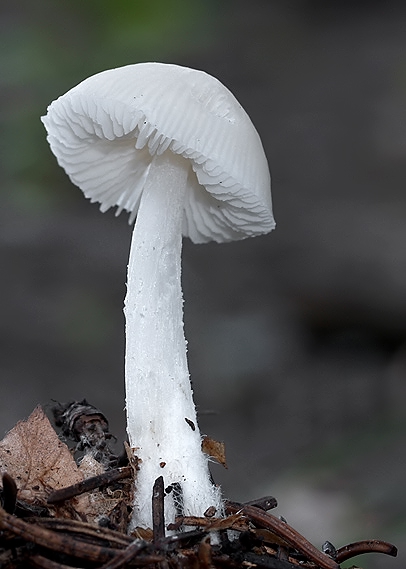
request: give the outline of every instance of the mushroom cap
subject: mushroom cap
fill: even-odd
[[[90,77],[51,103],[42,121],[48,133],[47,138],[53,153],[70,178],[92,202],[99,202],[101,211],[117,206],[117,215],[124,209],[131,213],[130,222],[134,220],[153,156],[169,150],[190,161],[183,221],[183,234],[195,242],[230,241],[269,232],[275,227],[272,211],[269,167],[259,136],[247,114],[229,90],[216,79],[205,72],[170,64],[152,63],[140,63],[105,71]]]

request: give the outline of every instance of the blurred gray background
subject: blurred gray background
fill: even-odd
[[[122,309],[131,229],[125,215],[102,214],[69,181],[50,152],[39,118],[51,101],[88,76],[107,68],[143,61],[165,61],[203,69],[224,82],[248,111],[262,138],[271,168],[277,230],[268,236],[225,245],[184,243],[183,272],[186,335],[189,341],[189,363],[202,432],[226,442],[229,470],[213,465],[214,478],[222,484],[225,496],[242,501],[273,493],[280,503],[277,511],[319,547],[327,538],[337,546],[356,539],[382,538],[404,547],[397,560],[372,555],[354,561],[365,568],[404,568],[406,559],[406,453],[406,194],[406,3],[402,1],[243,0],[72,0],[63,3],[50,0],[2,0],[0,11],[1,192],[0,197],[0,432],[1,436],[40,403],[86,398],[109,417],[112,432],[121,440],[125,437],[123,374],[124,324]]]

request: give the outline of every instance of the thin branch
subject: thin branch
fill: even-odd
[[[131,467],[127,466],[107,471],[97,476],[91,477],[72,485],[55,491],[51,493],[47,500],[47,504],[53,504],[67,500],[82,494],[112,483],[116,481],[131,477],[132,473]]]
[[[58,533],[23,521],[7,513],[0,507],[0,529],[10,532],[26,541],[29,541],[50,550],[55,551],[78,558],[93,561],[105,562],[115,557],[117,550],[103,546],[99,546],[80,540],[76,540],[66,535],[61,535]]]
[[[271,531],[285,542],[289,546],[299,552],[322,569],[339,569],[338,564],[332,559],[320,551],[298,532],[285,522],[270,514],[265,512],[254,506],[244,506],[240,511],[245,514],[256,524]],[[230,513],[235,511],[234,508],[229,506],[226,510],[228,509]]]
[[[339,564],[355,556],[367,553],[380,553],[395,557],[397,556],[397,548],[393,545],[387,542],[379,540],[364,540],[358,542],[352,543],[338,549],[337,552],[337,561]]]
[[[155,544],[158,544],[161,540],[165,538],[164,506],[164,481],[162,475],[156,479],[153,487],[152,500],[152,509],[153,531],[153,540]]]

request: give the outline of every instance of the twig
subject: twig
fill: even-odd
[[[395,557],[397,556],[397,548],[393,545],[387,542],[379,540],[366,540],[352,543],[338,549],[337,552],[337,561],[339,564],[351,558],[361,554],[370,553],[380,553]]]
[[[59,534],[50,530],[33,525],[8,514],[0,507],[0,528],[10,532],[17,536],[50,550],[59,552],[88,561],[106,562],[115,557],[117,550],[110,548],[96,545],[80,540],[76,540],[68,536]]]
[[[168,535],[159,545],[163,548],[168,548],[168,549],[176,547],[179,544],[185,541],[187,541],[189,545],[191,541],[198,541],[203,538],[207,534],[206,530],[200,529],[194,529],[187,531],[182,531],[178,533],[174,533],[173,535]]]
[[[13,514],[15,510],[17,501],[17,486],[13,478],[6,472],[2,475],[3,493],[3,507],[6,512],[10,514]]]
[[[272,531],[288,545],[303,555],[322,569],[339,569],[338,564],[332,559],[320,551],[298,532],[285,522],[270,514],[262,511],[258,508],[254,506],[244,506],[240,511],[245,514],[255,523],[263,527]],[[226,506],[226,508],[231,514],[235,512],[234,507]]]
[[[97,476],[91,477],[72,485],[55,491],[51,493],[47,500],[47,504],[53,504],[67,500],[100,487],[107,485],[119,480],[131,477],[132,473],[131,467],[127,466],[107,471]]]
[[[62,518],[51,518],[33,517],[27,519],[27,522],[39,525],[50,530],[60,532],[81,538],[92,539],[101,544],[112,544],[118,548],[127,547],[133,540],[131,537],[123,533],[110,529],[98,526],[94,524],[77,520]]]
[[[128,563],[132,560],[142,551],[147,547],[147,542],[139,540],[135,540],[123,551],[118,554],[115,558],[100,567],[100,569],[118,569]],[[163,557],[155,556],[155,560],[150,563],[153,563],[162,559]]]
[[[246,522],[246,518],[241,512],[221,518],[209,518],[190,516],[183,516],[175,518],[175,523],[168,525],[168,530],[177,530],[181,525],[188,526],[197,526],[206,532],[219,531],[229,529],[234,529],[237,531],[246,531],[248,527]]]
[[[72,567],[70,566],[53,561],[41,555],[32,555],[29,560],[31,565],[40,569],[72,569]]]
[[[255,506],[255,507],[265,511],[272,510],[277,507],[278,503],[276,499],[272,496],[264,496],[263,498],[259,498],[256,500],[252,500],[249,502],[242,502],[244,503],[236,502],[231,502],[230,500],[226,500],[226,507],[241,508],[245,506]]]
[[[158,544],[161,540],[165,538],[164,508],[164,481],[162,475],[156,479],[153,487],[152,502],[152,510],[153,532],[153,540],[155,544]]]

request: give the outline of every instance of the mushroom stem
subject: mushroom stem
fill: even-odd
[[[167,152],[153,157],[148,173],[137,216],[132,239],[128,269],[127,294],[125,301],[126,333],[126,392],[127,426],[130,444],[142,462],[137,476],[133,525],[152,527],[151,501],[153,482],[163,475],[165,487],[178,481],[182,488],[184,513],[188,515],[202,515],[211,504],[219,508],[221,502],[219,490],[210,483],[207,458],[201,451],[201,441],[189,377],[183,323],[183,302],[181,286],[182,221],[187,179],[191,164],[183,157]],[[165,520],[172,521],[176,511],[173,495],[169,494],[165,500]]]

